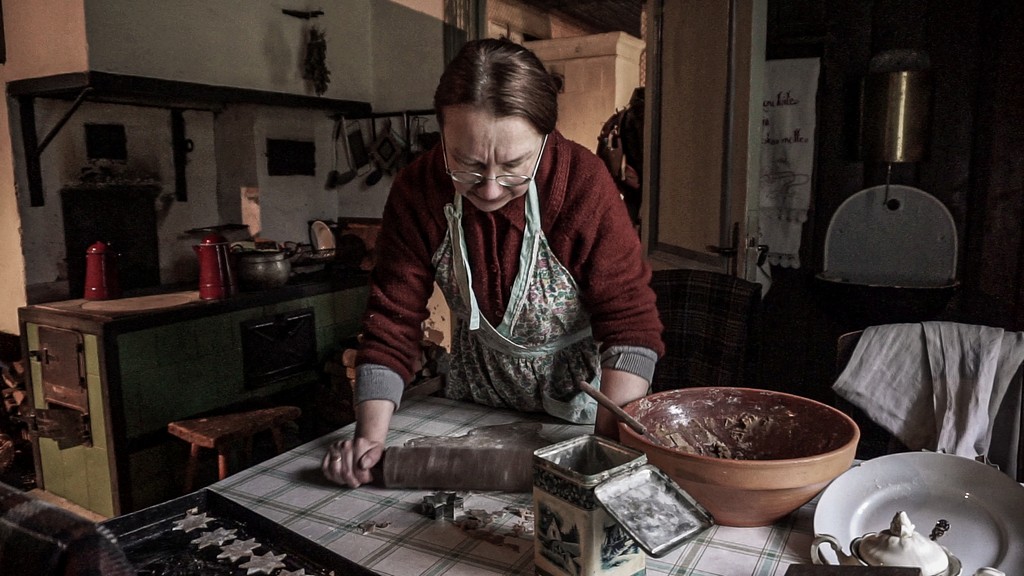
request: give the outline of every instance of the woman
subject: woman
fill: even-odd
[[[404,384],[412,380],[414,359],[419,353],[427,302],[436,281],[446,297],[454,318],[450,368],[444,393],[451,398],[526,411],[543,411],[574,423],[595,423],[596,433],[617,438],[615,417],[577,389],[580,381],[589,382],[621,405],[645,395],[658,357],[663,353],[660,323],[640,243],[614,182],[599,158],[557,132],[557,88],[541,62],[531,51],[510,41],[489,39],[467,43],[442,74],[434,99],[442,136],[440,144],[414,161],[396,177],[385,208],[357,368],[355,438],[331,446],[323,461],[323,472],[332,481],[354,487],[371,481],[370,469],[380,460],[393,412],[398,408]]]

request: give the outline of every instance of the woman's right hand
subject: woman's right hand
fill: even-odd
[[[353,488],[373,482],[372,468],[380,461],[384,451],[383,443],[356,436],[356,438],[333,443],[328,449],[322,461],[322,470],[326,478],[333,482]]]
[[[332,443],[322,461],[322,470],[326,478],[336,483],[354,488],[373,481],[372,470],[382,459],[385,448],[385,442],[390,424],[390,420],[396,405],[388,400],[367,400],[356,405],[356,430],[353,438]]]

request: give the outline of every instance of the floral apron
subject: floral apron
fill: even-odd
[[[514,282],[508,307],[500,325],[495,327],[481,315],[472,286],[472,279],[461,222],[463,196],[456,194],[453,203],[445,207],[449,233],[433,257],[437,283],[445,295],[456,321],[453,326],[451,364],[446,383],[446,396],[492,406],[535,412],[542,411],[574,423],[594,423],[597,402],[577,389],[577,381],[586,381],[598,388],[600,383],[600,360],[598,348],[591,331],[589,317],[579,298],[576,284],[569,271],[558,262],[541,230],[538,195],[535,183],[530,181],[526,201],[526,224],[518,275]]]

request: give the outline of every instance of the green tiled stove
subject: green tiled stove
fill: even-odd
[[[368,291],[363,280],[294,286],[212,302],[195,299],[167,308],[113,311],[81,299],[27,306],[19,310],[23,349],[29,361],[32,434],[38,487],[107,517],[119,516],[181,495],[186,446],[167,434],[167,423],[208,414],[301,388],[315,379],[323,360],[357,332]]]

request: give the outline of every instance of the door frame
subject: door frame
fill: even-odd
[[[757,217],[760,164],[759,147],[766,37],[767,0],[720,0],[729,4],[725,95],[726,102],[721,145],[721,174],[718,203],[718,243],[697,249],[665,243],[659,233],[659,205],[662,180],[664,60],[665,0],[651,0],[648,6],[647,65],[648,93],[645,114],[644,216],[641,231],[646,253],[655,267],[683,267],[709,269],[729,273],[753,281],[757,279],[758,237]],[[716,254],[714,248],[725,249]]]

